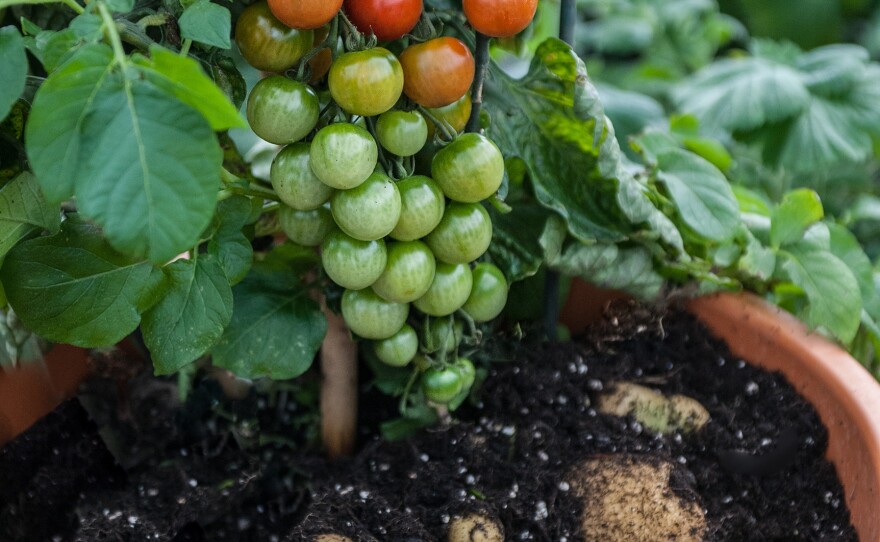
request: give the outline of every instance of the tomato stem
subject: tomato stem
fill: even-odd
[[[439,118],[427,109],[421,106],[418,106],[418,111],[436,125],[442,134],[442,138],[447,141],[452,141],[457,135],[455,131],[449,123],[444,120]]]
[[[482,33],[476,32],[475,60],[476,69],[472,91],[472,111],[466,127],[466,132],[478,132],[480,128],[480,116],[482,101],[482,97],[484,82],[488,71],[489,57],[489,46],[490,38]]]

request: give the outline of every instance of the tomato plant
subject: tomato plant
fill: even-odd
[[[268,0],[268,5],[274,15],[282,22],[291,28],[302,29],[316,29],[328,23],[340,10],[343,0]]]
[[[266,2],[261,1],[248,6],[239,17],[235,29],[235,40],[242,55],[249,64],[258,69],[271,72],[281,72],[293,66],[311,48],[313,40],[313,32],[293,29],[286,26],[273,15]]]
[[[332,97],[344,110],[354,115],[369,116],[377,115],[391,109],[398,100],[404,87],[404,73],[397,58],[387,49],[378,47],[367,50],[349,52],[336,59],[330,67],[328,83]]]
[[[379,41],[391,41],[402,37],[413,29],[418,22],[422,12],[422,0],[345,0],[344,5],[345,12],[353,24],[362,32],[366,34],[373,33]]]
[[[446,106],[462,98],[470,88],[474,78],[475,68],[473,55],[465,44],[456,38],[448,37],[439,37],[426,42],[410,45],[399,56],[403,74],[403,92],[411,99],[420,105],[430,108]]]

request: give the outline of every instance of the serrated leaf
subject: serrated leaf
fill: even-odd
[[[798,189],[793,191],[786,193],[778,207],[774,209],[771,221],[770,238],[772,246],[778,247],[800,241],[808,228],[823,218],[824,211],[820,197],[815,191],[808,189]]]
[[[136,261],[115,251],[104,239],[97,228],[69,216],[58,234],[26,241],[13,248],[6,256],[0,274],[10,304],[25,326],[48,340],[86,347],[112,346],[133,331],[141,321],[140,314],[158,300],[162,292],[162,273],[148,262]]]
[[[213,350],[213,361],[215,365],[228,369],[242,378],[268,377],[274,379],[288,379],[301,375],[310,367],[326,333],[327,323],[316,302],[311,299],[305,286],[299,285],[287,277],[279,277],[258,267],[233,289],[234,307],[232,319],[220,340]]]
[[[17,28],[13,26],[0,27],[0,56],[3,60],[0,64],[0,81],[4,81],[0,88],[0,121],[5,118],[13,105],[21,95],[24,90],[28,68],[23,39]]]
[[[733,236],[740,221],[738,205],[729,184],[723,174],[709,162],[694,154],[680,150],[660,152],[657,156],[657,178],[664,183],[684,223],[696,233],[709,240],[716,241],[725,241]]]
[[[212,226],[206,236],[211,238],[208,244],[208,252],[216,257],[224,271],[230,284],[234,285],[240,282],[250,269],[253,261],[253,249],[249,239],[244,235],[242,228],[250,221],[252,210],[252,203],[249,198],[242,196],[234,196],[219,203]]]
[[[230,37],[231,33],[231,14],[227,8],[213,3],[208,0],[199,0],[185,9],[178,21],[182,37],[191,40],[208,45],[226,49],[231,47]]]
[[[737,263],[737,268],[741,271],[762,281],[767,281],[773,276],[776,266],[776,253],[771,249],[765,246],[753,235],[747,231],[746,234],[746,245],[744,253]]]
[[[38,184],[34,176],[28,172],[23,172],[0,189],[0,261],[9,250],[20,240],[32,234],[45,230],[56,233],[60,226],[60,210],[55,206],[48,205],[43,197]]]
[[[171,374],[205,354],[220,338],[232,315],[232,291],[220,264],[209,255],[201,255],[196,262],[189,260],[178,260],[162,268],[168,279],[168,294],[144,314],[141,326],[145,343],[151,354],[156,374]]]
[[[846,343],[854,338],[859,328],[862,303],[858,282],[847,265],[830,252],[816,249],[810,246],[795,245],[786,249],[781,266],[792,282],[803,290],[809,302],[806,314],[809,325],[825,328],[838,339]]]
[[[56,204],[71,197],[74,192],[74,183],[81,165],[82,155],[82,127],[97,92],[109,74],[113,56],[112,49],[102,44],[94,44],[81,49],[62,67],[47,78],[36,95],[26,128],[26,147],[30,162],[48,201]]]
[[[157,87],[197,110],[207,119],[214,131],[221,131],[236,127],[246,128],[247,124],[227,96],[208,76],[194,59],[183,57],[159,46],[152,46],[150,50],[150,58],[137,57],[134,62],[140,66],[145,77]]]
[[[760,58],[718,60],[702,69],[674,90],[673,99],[679,110],[695,115],[703,126],[710,131],[721,130],[732,132],[754,130],[764,125],[793,117],[802,111],[807,105],[809,93],[798,72],[790,67]]]

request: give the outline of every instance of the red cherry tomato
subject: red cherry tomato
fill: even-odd
[[[366,34],[373,33],[379,41],[392,41],[400,38],[412,30],[418,22],[422,12],[423,6],[422,0],[345,0],[344,5],[345,12],[351,22],[362,32]]]
[[[409,46],[400,54],[399,59],[404,75],[404,93],[415,102],[425,107],[432,108],[445,106],[458,100],[469,90],[474,78],[475,68],[474,58],[466,45],[458,39],[450,37],[439,37],[422,43]]]
[[[316,29],[326,24],[338,13],[344,0],[268,0],[269,7],[276,18],[291,28],[302,29]]]
[[[497,38],[510,37],[520,32],[527,27],[534,17],[538,0],[463,0],[463,9],[466,17],[474,29],[488,36]]]

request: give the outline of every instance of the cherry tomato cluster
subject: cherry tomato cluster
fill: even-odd
[[[463,333],[462,321],[485,322],[498,316],[507,301],[508,284],[502,272],[493,264],[477,261],[486,251],[492,239],[492,223],[482,201],[494,195],[503,182],[504,160],[498,147],[481,133],[461,133],[471,113],[470,91],[476,68],[471,50],[456,37],[442,36],[420,41],[411,37],[386,47],[355,47],[345,52],[327,27],[342,9],[347,24],[384,42],[398,40],[413,30],[422,15],[423,0],[270,0],[249,5],[238,19],[235,34],[240,53],[254,68],[271,73],[254,85],[247,102],[247,116],[254,132],[266,141],[283,146],[271,165],[270,181],[282,205],[278,213],[280,229],[295,243],[320,249],[322,268],[331,280],[345,289],[341,301],[342,314],[352,333],[371,341],[377,359],[394,367],[415,363],[426,398],[445,405],[470,389],[476,376],[473,363],[457,354]],[[490,36],[509,36],[523,29],[532,19],[537,1],[464,0],[464,12],[476,29]],[[413,156],[437,147],[425,175],[415,174]],[[500,21],[482,16],[480,4],[497,7]],[[283,74],[296,66],[299,79]],[[452,140],[441,142],[438,131]]]

